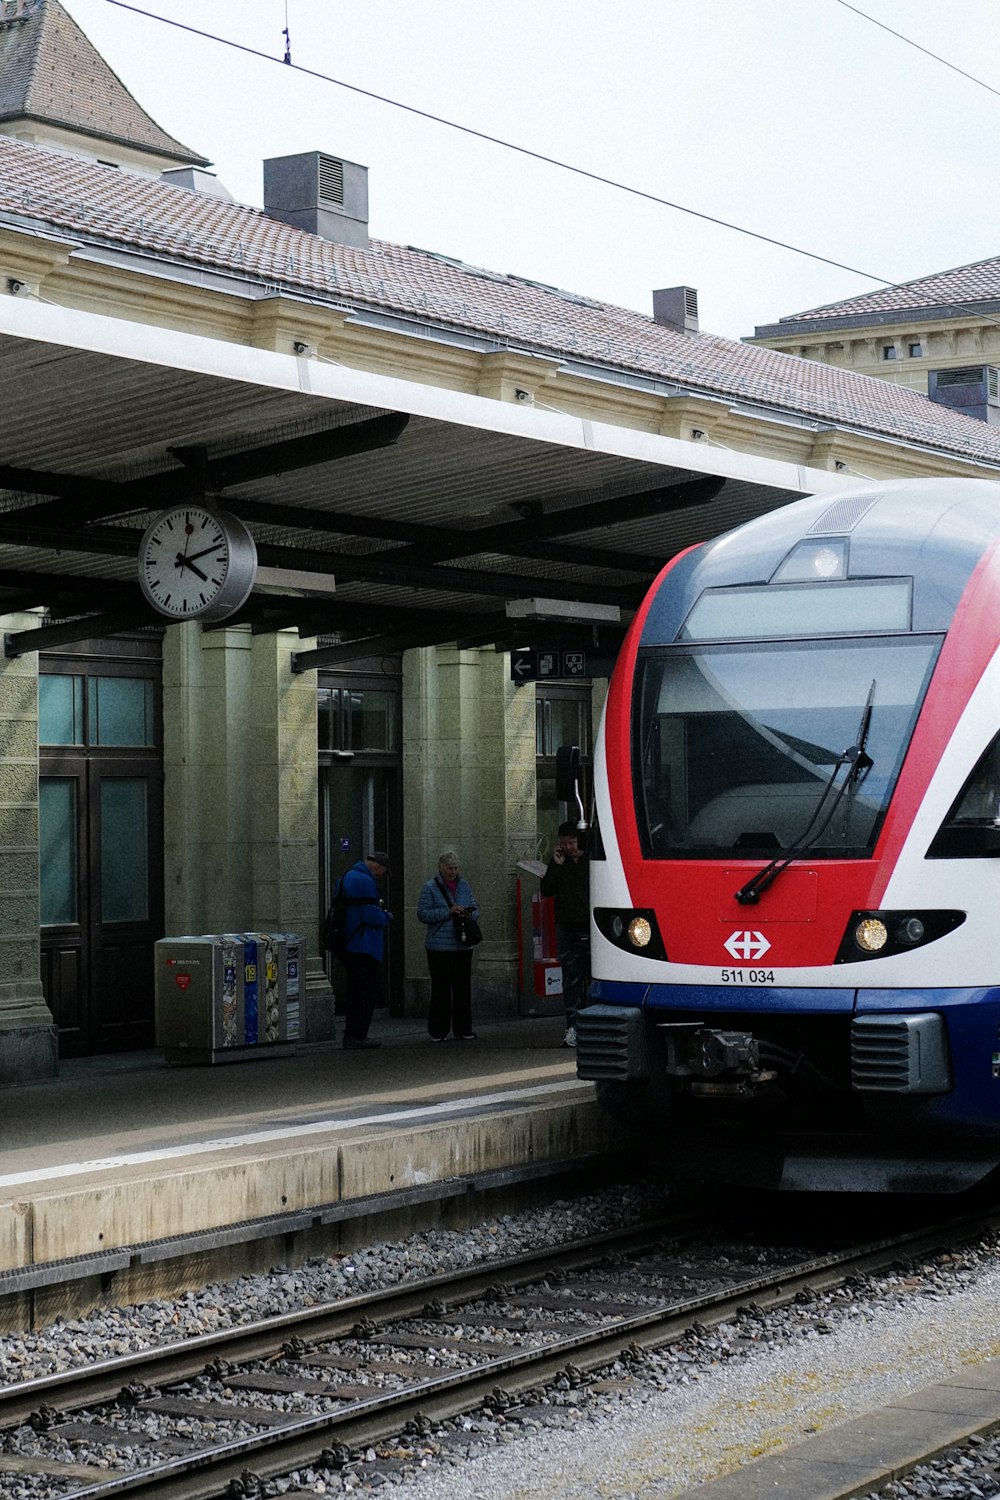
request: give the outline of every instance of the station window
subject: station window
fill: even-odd
[[[153,747],[156,743],[156,690],[154,681],[147,677],[91,675],[46,672],[39,675],[39,742],[48,745],[123,747]]]
[[[318,750],[336,753],[377,752],[394,752],[396,748],[397,693],[364,687],[329,688],[321,686],[318,690]]]
[[[39,677],[38,687],[39,739],[41,743],[57,745],[82,745],[84,741],[84,676],[75,674],[46,674]]]
[[[923,356],[922,344],[918,341],[910,343],[908,347],[909,356],[913,358],[919,358]]]
[[[884,361],[894,361],[897,357],[897,350],[895,344],[883,345],[882,356]]]

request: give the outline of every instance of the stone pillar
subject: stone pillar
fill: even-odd
[[[296,932],[307,944],[306,984],[303,999],[303,1038],[316,1043],[334,1038],[334,1003],[325,969],[320,934],[319,809],[317,758],[317,698],[315,673],[292,674],[291,655],[316,645],[290,630],[254,636],[252,654],[252,693],[254,705],[252,780],[252,926],[255,930]]]
[[[196,622],[171,626],[164,634],[163,654],[165,927],[167,935],[248,930],[252,917],[251,848],[251,769],[256,721],[251,692],[251,633],[246,627],[205,633]]]
[[[315,675],[292,676],[291,653],[308,647],[293,631],[253,636],[248,627],[208,632],[190,623],[169,629],[164,642],[165,876],[167,934],[237,931],[295,931],[307,944],[307,978],[302,1031],[308,1040],[324,1040],[328,1014],[332,1026],[332,1006],[319,943],[318,799]]]
[[[38,722],[37,655],[33,653],[10,661],[0,657],[0,951],[4,956],[0,975],[0,1084],[52,1077],[58,1070],[57,1030],[41,989],[39,918]],[[9,615],[0,619],[0,633],[29,629],[39,624],[35,615]]]
[[[456,848],[483,912],[484,941],[476,957],[476,1009],[482,1017],[516,1014],[518,994],[516,880],[516,860],[535,851],[535,776],[534,693],[510,684],[507,657],[488,649],[461,651],[449,646],[408,652],[404,659],[403,711],[406,902],[406,1005],[413,1014],[426,1014],[428,985],[422,928],[414,916],[420,885],[436,872],[438,855],[447,847]]]

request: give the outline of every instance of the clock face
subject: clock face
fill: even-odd
[[[138,564],[139,583],[146,598],[161,614],[176,620],[217,620],[227,617],[245,601],[252,587],[256,571],[256,550],[252,537],[240,521],[226,513],[195,505],[176,505],[155,518],[145,532],[139,547]]]

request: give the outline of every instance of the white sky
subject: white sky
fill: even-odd
[[[1000,253],[1000,33],[995,0],[857,0],[859,8],[998,90],[995,94],[950,71],[830,0],[287,0],[293,62],[897,282]],[[738,338],[781,316],[873,288],[874,283],[475,139],[281,66],[286,0],[135,0],[144,9],[267,52],[276,62],[257,59],[100,0],[61,1],[143,106],[162,127],[205,157],[238,201],[261,205],[263,158],[318,149],[368,166],[371,235],[437,251],[649,312],[653,288],[684,284],[698,289],[702,330]]]

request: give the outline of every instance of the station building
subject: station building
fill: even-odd
[[[495,1019],[537,1009],[523,942],[530,862],[545,858],[561,815],[554,782],[555,747],[576,742],[586,764],[609,670],[630,616],[661,565],[679,550],[797,497],[870,478],[1000,474],[1000,433],[901,385],[700,331],[695,288],[667,286],[652,293],[652,315],[376,238],[365,166],[337,156],[335,140],[263,165],[263,208],[235,203],[204,158],[150,119],[56,0],[0,0],[0,632],[0,1083],[51,1077],[63,1057],[153,1046],[153,944],[166,934],[248,931],[299,932],[310,952],[304,1003],[306,1039],[329,1039],[336,1000],[319,951],[319,924],[337,874],[375,846],[390,851],[392,931],[384,1000],[390,1015],[421,1014],[427,988],[415,897],[444,847],[456,847],[482,908],[486,937],[476,959],[477,1007]],[[145,531],[159,517],[201,504],[252,534],[258,566],[248,599],[224,618],[172,613],[142,593],[136,564]]]
[[[778,323],[759,325],[749,342],[903,385],[988,423],[1000,421],[1000,255],[779,318]]]

